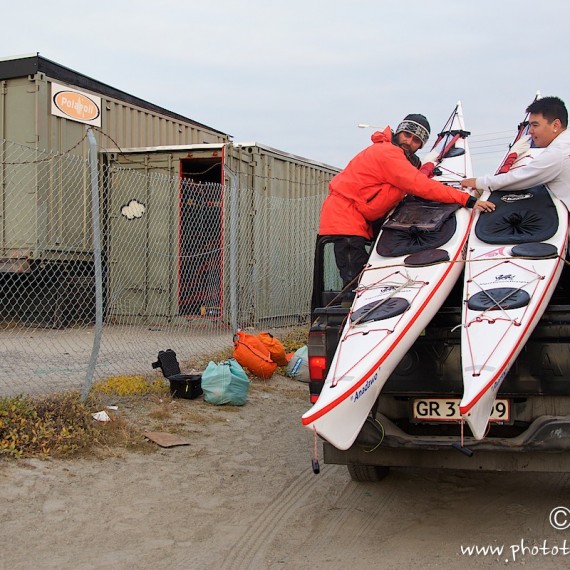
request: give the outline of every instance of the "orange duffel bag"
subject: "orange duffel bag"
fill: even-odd
[[[270,378],[275,371],[277,365],[272,359],[268,349],[257,336],[238,330],[234,336],[234,349],[233,356],[242,367],[246,367],[256,376],[266,379]]]
[[[283,344],[276,338],[268,332],[262,332],[257,335],[259,339],[266,347],[269,351],[271,359],[279,366],[286,366],[288,362]]]

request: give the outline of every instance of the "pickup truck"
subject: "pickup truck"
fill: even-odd
[[[344,452],[323,441],[324,463],[347,465],[351,479],[358,481],[378,481],[388,474],[390,467],[444,468],[474,470],[570,472],[570,268],[567,262],[547,309],[500,387],[487,435],[483,440],[474,440],[465,423],[459,422],[458,403],[463,391],[460,357],[460,332],[463,283],[461,277],[440,310],[401,361],[388,380],[354,444]],[[334,263],[333,238],[325,236],[317,240],[308,351],[310,377],[309,388],[311,403],[317,400],[336,349],[343,323],[349,310],[337,300],[341,287]]]

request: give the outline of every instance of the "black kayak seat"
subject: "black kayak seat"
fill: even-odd
[[[558,249],[552,244],[539,242],[537,243],[527,243],[515,245],[511,250],[511,255],[515,257],[544,258],[553,258],[558,256]]]
[[[407,266],[426,266],[449,261],[450,259],[449,254],[446,250],[440,249],[432,249],[418,252],[408,255],[404,260],[404,264]]]
[[[542,185],[523,190],[511,191],[497,191],[491,192],[489,199],[496,207],[495,211],[480,215],[475,226],[475,233],[478,238],[485,243],[507,245],[534,243],[546,241],[554,235],[558,228],[558,216],[556,207],[546,187]]]
[[[382,302],[378,301],[373,302],[366,305],[353,312],[351,316],[351,321],[354,322],[363,323],[382,320],[394,317],[399,315],[406,311],[409,306],[409,302],[405,299],[401,297],[392,297]]]
[[[483,290],[471,296],[468,301],[468,305],[469,309],[477,311],[496,310],[507,310],[520,308],[529,304],[530,296],[526,291],[519,289],[506,287]]]

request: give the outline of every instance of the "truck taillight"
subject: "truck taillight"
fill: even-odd
[[[308,362],[309,366],[309,375],[311,381],[317,381],[324,380],[325,373],[326,367],[326,357],[322,356],[309,356]]]
[[[323,386],[327,370],[326,343],[325,333],[320,331],[310,331],[308,341],[308,360],[310,383],[309,382],[310,399],[311,403],[316,402]]]

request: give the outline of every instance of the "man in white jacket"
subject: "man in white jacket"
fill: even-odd
[[[526,111],[529,115],[529,132],[535,147],[545,149],[524,166],[499,174],[465,179],[461,182],[462,186],[466,187],[492,191],[506,189],[513,190],[524,189],[543,184],[566,205],[570,212],[570,133],[567,129],[568,121],[568,113],[563,101],[557,97],[546,97],[536,100],[527,107]],[[527,143],[518,146],[516,150],[519,154],[533,152]],[[511,150],[515,150],[516,143]]]

